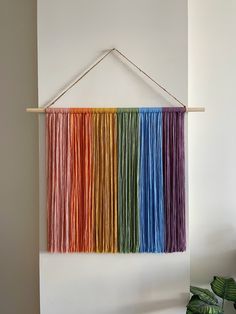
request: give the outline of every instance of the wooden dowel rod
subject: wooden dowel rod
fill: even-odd
[[[27,107],[26,112],[33,113],[44,113],[45,112],[45,108],[42,108],[36,107],[34,108],[28,108]]]
[[[45,108],[41,108],[37,107],[39,108],[35,107],[37,108],[28,108],[27,107],[26,112],[33,113],[44,113],[46,111]],[[186,112],[205,112],[205,108],[203,107],[187,107],[186,110]]]
[[[186,112],[205,112],[205,107],[187,107],[186,110]]]

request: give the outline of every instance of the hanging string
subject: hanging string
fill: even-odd
[[[110,50],[93,65],[90,67],[81,75],[77,78],[70,84],[58,95],[47,105],[43,109],[49,108],[54,104],[82,79],[93,69],[104,60],[107,56],[113,52],[116,52],[137,69],[155,84],[167,94],[182,106],[186,109],[186,105],[182,102],[165,88],[155,80],[132,61],[126,56],[116,48],[114,48]]]
[[[186,108],[186,105],[176,98],[176,97],[160,84],[156,81],[149,75],[140,68],[133,62],[127,57],[117,49],[115,48],[113,49],[124,58],[131,64],[147,77],[160,88],[171,97],[176,101],[182,106],[185,108]]]

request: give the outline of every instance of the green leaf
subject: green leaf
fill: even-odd
[[[211,283],[211,287],[215,294],[223,299],[236,302],[236,283],[234,279],[232,278],[227,278],[214,276],[214,280]]]
[[[222,309],[222,308],[217,305],[215,305],[209,304],[203,301],[197,296],[193,296],[190,301],[188,305],[187,304],[187,309],[191,311],[192,313],[197,314],[222,314],[224,313]]]
[[[209,304],[216,305],[218,304],[218,300],[217,299],[213,293],[207,289],[205,289],[193,286],[190,286],[190,290],[192,294],[196,295],[203,301]]]
[[[191,310],[187,309],[186,314],[194,314]]]

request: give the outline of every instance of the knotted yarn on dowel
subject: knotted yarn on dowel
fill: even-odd
[[[51,108],[46,110],[47,168],[47,211],[48,251],[53,252],[144,253],[181,252],[186,249],[185,192],[184,126],[184,120],[185,108],[171,108]]]

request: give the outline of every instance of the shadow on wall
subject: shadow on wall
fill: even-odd
[[[208,255],[192,255],[191,258],[195,260],[195,264],[198,265],[197,274],[195,270],[195,278],[192,278],[192,283],[200,285],[209,284],[215,274],[216,275],[227,277],[232,277],[236,278],[236,250],[227,251],[227,250],[223,251],[219,251]],[[234,269],[232,266],[234,263]]]
[[[208,238],[206,239],[204,244],[205,248],[208,248],[208,254],[201,254],[201,250],[195,250],[196,254],[191,254],[191,260],[194,260],[194,264],[192,263],[196,269],[193,271],[191,271],[192,276],[191,281],[194,285],[208,285],[211,281],[214,275],[222,276],[227,277],[233,277],[236,279],[236,244],[235,246],[236,233],[235,229],[232,225],[228,225],[223,228],[219,228],[217,232],[209,233]],[[229,249],[234,247],[235,249]]]
[[[179,299],[177,296],[175,299],[170,299],[154,301],[149,301],[132,304],[122,307],[117,311],[113,312],[109,312],[110,314],[125,313],[145,314],[148,313],[157,313],[161,311],[168,310],[174,308],[182,308],[184,303],[189,296],[189,294],[183,293],[179,295]]]

